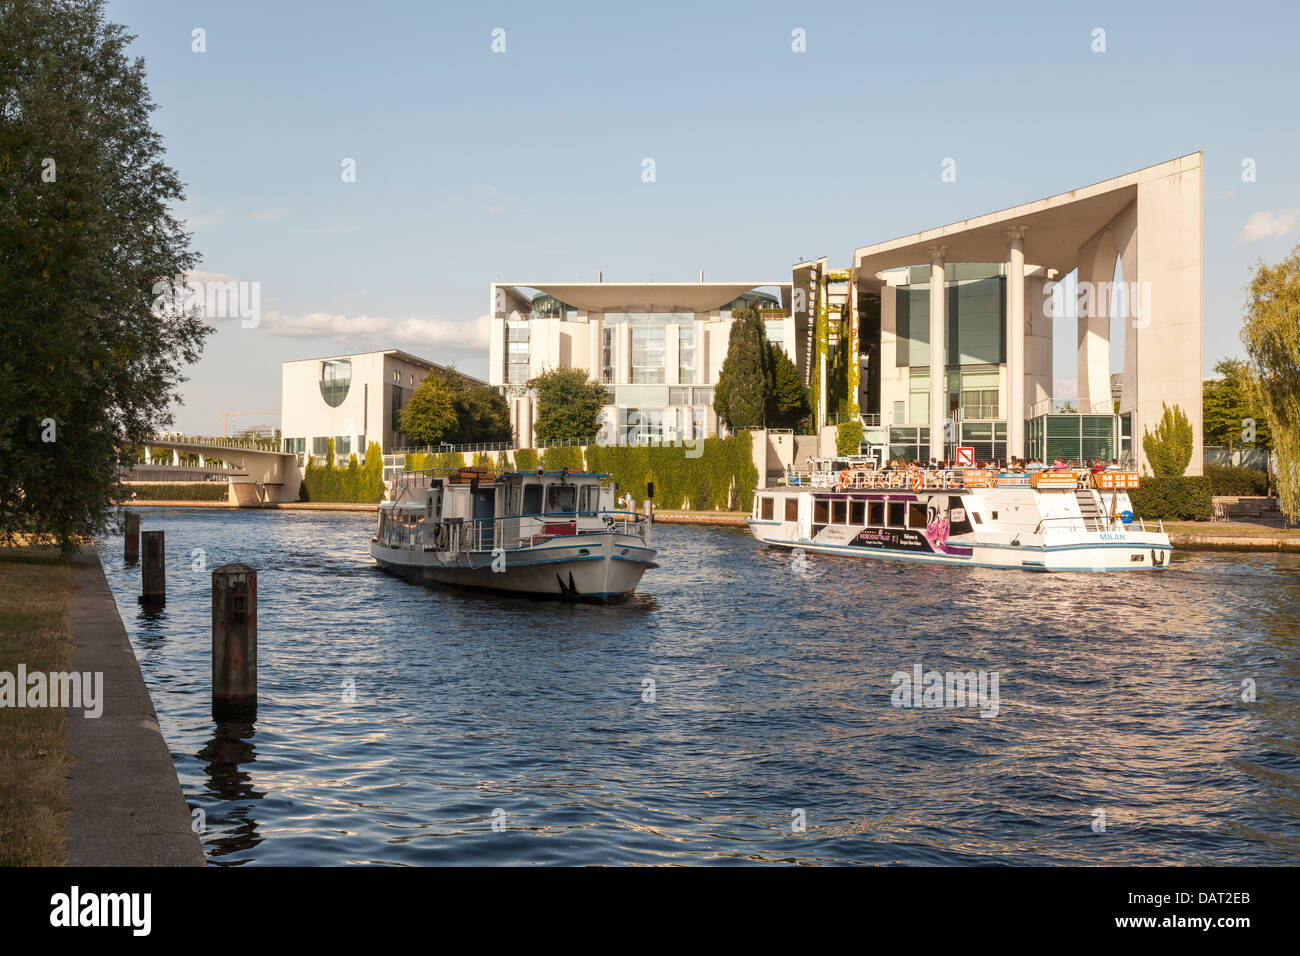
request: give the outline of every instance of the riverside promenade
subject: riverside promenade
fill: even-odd
[[[199,836],[191,829],[191,815],[180,786],[171,754],[160,730],[155,709],[95,549],[87,547],[74,556],[70,608],[73,644],[72,670],[103,674],[103,712],[98,718],[86,718],[80,710],[69,710],[67,719],[70,765],[65,796],[70,809],[65,821],[65,864],[72,866],[204,866],[205,860]]]

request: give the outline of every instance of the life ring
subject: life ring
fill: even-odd
[[[840,471],[838,479],[838,489],[842,491],[847,489],[849,481],[849,475],[850,473],[848,469]]]
[[[925,485],[925,481],[923,473],[918,471],[913,474],[911,485],[914,491],[921,491]]]

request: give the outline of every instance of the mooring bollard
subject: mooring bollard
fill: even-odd
[[[138,601],[147,604],[165,604],[165,556],[164,531],[141,531],[143,551],[142,576],[142,592]]]
[[[257,707],[257,575],[255,569],[243,564],[234,563],[221,566],[212,572],[212,654],[213,718],[218,722],[245,720],[255,718]]]
[[[127,562],[135,562],[139,560],[140,537],[140,518],[138,514],[127,511],[124,516],[124,557]]]

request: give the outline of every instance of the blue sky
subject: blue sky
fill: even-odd
[[[186,217],[205,272],[261,283],[262,324],[252,329],[222,318],[201,362],[191,368],[175,423],[184,431],[216,433],[220,411],[278,409],[280,361],[393,346],[485,376],[488,284],[495,278],[674,279],[786,279],[793,261],[824,255],[846,267],[854,248],[1086,185],[1197,150],[1205,151],[1205,371],[1224,355],[1237,354],[1243,290],[1254,261],[1282,259],[1300,237],[1300,81],[1294,54],[1300,16],[1294,4],[911,4],[480,4],[111,0],[108,15],[137,35],[132,52],[144,57],[170,162],[187,184]],[[1070,321],[1058,324],[1057,379],[1072,380]],[[941,182],[941,162],[956,159],[957,182]],[[1256,182],[1242,183],[1241,162],[1255,160]],[[1106,52],[1092,52],[1094,28],[1106,30]],[[655,159],[656,182],[640,179],[645,157]],[[341,181],[345,158],[356,160],[356,182]],[[790,49],[795,28],[806,32],[806,53]],[[491,52],[495,28],[505,30],[505,53]],[[206,52],[191,51],[195,28],[205,31]]]

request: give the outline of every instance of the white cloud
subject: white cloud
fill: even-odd
[[[1300,208],[1291,208],[1273,211],[1267,210],[1251,214],[1237,240],[1242,243],[1252,243],[1266,239],[1284,236],[1295,230],[1300,220]]]
[[[272,310],[263,316],[262,326],[269,334],[298,337],[326,337],[340,340],[367,337],[384,340],[375,344],[397,343],[406,346],[435,346],[467,351],[486,349],[489,339],[489,317],[485,314],[471,321],[456,321],[414,318],[398,319],[364,315],[356,316],[319,312],[302,315],[290,315]]]
[[[226,221],[229,211],[229,203],[223,203],[212,211],[197,215],[184,217],[183,221],[185,229],[192,230],[204,227],[219,225]]]
[[[250,218],[255,221],[265,222],[278,221],[286,218],[288,214],[288,210],[282,207],[274,207],[253,212]]]

